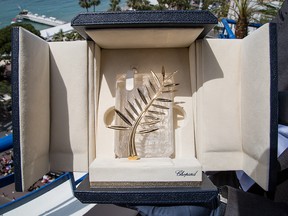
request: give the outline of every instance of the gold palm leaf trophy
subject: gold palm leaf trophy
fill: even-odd
[[[138,74],[137,70],[133,68],[133,88],[127,90],[127,74],[117,79],[116,90],[116,102],[114,110],[116,114],[115,124],[106,126],[117,131],[115,138],[116,145],[115,150],[116,157],[128,157],[129,160],[137,160],[141,157],[172,157],[174,153],[173,136],[173,94],[176,90],[175,87],[180,84],[174,82],[173,78],[177,71],[170,74],[166,75],[164,67],[162,67],[162,72],[159,76],[151,70],[151,74]]]

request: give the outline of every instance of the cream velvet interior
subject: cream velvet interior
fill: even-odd
[[[44,42],[38,37],[19,27],[19,118],[20,136],[21,164],[22,186],[23,184],[25,190],[32,185],[39,178],[49,171],[49,152],[50,130],[50,91],[49,78],[50,80],[49,48],[48,44]]]
[[[112,29],[90,30],[85,31],[93,40],[96,44],[102,48],[107,49],[116,49],[139,48],[170,48],[189,47],[196,39],[200,35],[204,28],[181,28],[173,29],[169,28],[153,29],[139,29],[135,28],[131,29],[122,29]]]
[[[268,180],[270,156],[270,67],[269,30],[269,26],[267,25],[259,29],[251,35],[243,40],[243,43],[241,53],[242,62],[241,85],[241,119],[242,137],[243,159],[243,168],[247,174],[257,181],[260,186],[267,189],[269,181]]]
[[[100,68],[95,72],[100,74],[99,79],[97,78],[96,86],[100,87],[97,92],[96,113],[97,124],[96,127],[96,157],[89,169],[89,177],[91,182],[106,181],[167,181],[179,181],[179,177],[175,176],[175,170],[182,168],[197,175],[185,179],[185,181],[201,181],[202,177],[201,172],[201,166],[195,157],[194,133],[193,110],[193,102],[191,86],[191,73],[195,74],[196,66],[190,67],[189,59],[195,59],[195,48],[193,52],[189,51],[190,46],[195,47],[194,41],[204,29],[118,29],[116,30],[104,30],[86,31],[95,42],[96,47],[101,47],[101,55]],[[125,74],[133,67],[137,68],[138,73],[149,74],[151,70],[160,75],[162,66],[164,66],[167,74],[178,71],[174,78],[175,82],[181,83],[180,87],[175,94],[174,119],[174,133],[175,157],[173,160],[169,159],[158,159],[154,162],[148,159],[142,159],[136,163],[127,163],[127,159],[115,159],[114,146],[115,142],[114,131],[106,127],[108,123],[106,118],[110,110],[115,106],[116,96],[116,81],[120,74]],[[131,178],[130,172],[133,172],[136,178]],[[94,56],[99,57],[100,53]],[[162,172],[158,172],[161,168]]]
[[[114,131],[105,127],[105,113],[115,105],[115,91],[116,75],[136,67],[140,73],[147,73],[151,70],[159,74],[163,65],[168,73],[178,70],[174,81],[181,83],[175,96],[176,125],[175,130],[175,158],[189,159],[195,157],[200,161],[204,170],[243,170],[253,178],[263,189],[268,189],[269,171],[270,91],[269,26],[267,25],[243,40],[206,39],[194,41],[203,29],[183,29],[171,30],[163,29],[151,31],[139,30],[96,30],[87,32],[95,42],[80,41],[76,42],[47,43],[26,32],[20,30],[19,80],[20,128],[23,184],[27,187],[50,169],[87,171],[89,165],[96,159],[114,159]],[[30,62],[42,62],[35,64]],[[93,170],[92,164],[89,170]]]
[[[241,78],[241,71],[240,56],[242,40],[209,39],[197,41],[197,66],[197,75],[193,78],[197,80],[197,109],[196,126],[197,136],[196,140],[197,150],[197,155],[202,165],[204,170],[235,170],[242,169],[242,152],[241,115],[241,94],[240,90]]]
[[[113,131],[105,128],[101,123],[108,108],[114,107],[115,73],[124,73],[130,68],[135,66],[141,71],[147,71],[151,70],[159,72],[162,65],[166,66],[168,71],[179,70],[180,72],[175,78],[181,85],[178,92],[175,97],[175,102],[184,100],[185,119],[179,125],[175,132],[176,159],[195,156],[200,160],[203,170],[244,170],[264,189],[268,190],[269,172],[270,97],[269,34],[269,26],[267,25],[243,40],[236,40],[210,39],[198,40],[185,48],[172,48],[158,49],[149,43],[148,47],[153,49],[142,49],[140,44],[127,46],[134,49],[111,49],[103,39],[103,35],[100,31],[88,32],[92,38],[110,49],[102,49],[101,56],[101,76],[99,82],[100,87],[98,110],[98,123],[96,139],[96,158],[113,158]],[[113,30],[109,30],[109,35],[113,35]],[[115,35],[119,34],[119,30],[115,31]],[[132,32],[129,38],[134,38]],[[115,44],[116,48],[122,47]],[[96,36],[100,35],[100,39]]]
[[[89,99],[87,95],[88,89],[88,75],[87,71],[88,65],[88,56],[87,41],[77,41],[73,42],[49,43],[50,51],[50,83],[51,93],[50,97],[51,101],[50,106],[51,107],[50,158],[51,170],[83,171],[87,171],[88,161],[88,125],[89,121],[88,104]]]
[[[111,49],[103,49],[101,53],[101,73],[99,83],[100,88],[97,108],[98,106],[98,121],[96,139],[96,159],[101,158],[114,158],[114,130],[109,129],[106,127],[104,118],[107,111],[115,106],[115,91],[117,75],[126,73],[131,67],[136,66],[139,73],[150,73],[150,69],[157,73],[161,73],[161,67],[164,66],[167,73],[171,73],[175,71],[179,71],[175,76],[175,82],[182,83],[175,95],[175,101],[180,103],[177,108],[185,111],[185,119],[176,121],[177,127],[175,130],[175,143],[181,143],[181,145],[175,144],[176,150],[176,154],[175,158],[180,157],[192,157],[195,155],[194,146],[193,121],[190,120],[193,118],[191,83],[189,65],[189,48],[176,48],[174,49],[119,49],[115,50]],[[191,58],[195,58],[195,53],[190,53]]]
[[[87,34],[93,39],[97,47],[101,47],[101,67],[97,69],[96,74],[101,74],[95,85],[100,87],[99,92],[96,92],[97,99],[96,106],[97,115],[96,138],[96,159],[101,158],[114,158],[114,131],[106,128],[104,117],[107,111],[115,106],[115,96],[116,76],[120,74],[124,74],[133,67],[136,67],[139,73],[150,73],[150,69],[157,73],[161,73],[161,67],[164,66],[167,73],[171,73],[175,71],[180,71],[175,75],[175,80],[182,84],[175,96],[175,101],[182,105],[175,106],[175,112],[179,114],[174,116],[176,121],[175,133],[175,143],[188,143],[181,145],[175,144],[175,158],[190,158],[195,156],[193,120],[193,106],[190,73],[195,73],[196,68],[192,66],[193,70],[190,68],[189,59],[195,59],[195,52],[189,52],[189,46],[194,46],[194,42],[203,30],[203,28],[184,29],[163,29],[129,29],[87,30]],[[99,51],[95,56],[99,58]],[[179,115],[185,115],[184,117]]]
[[[269,36],[269,25],[265,25],[243,40],[226,40],[208,39],[197,42],[197,51],[199,58],[197,64],[197,118],[196,127],[197,135],[196,140],[197,152],[197,156],[205,170],[243,170],[264,189],[268,191],[269,176],[270,148],[270,63]]]
[[[88,124],[95,117],[88,115],[88,102],[93,103],[93,114],[94,112],[94,101],[87,97],[88,88],[88,57],[87,41],[52,43],[47,43],[34,35],[20,28],[19,33],[19,110],[21,162],[22,180],[22,189],[27,189],[37,180],[50,170],[69,171],[88,171],[88,141],[93,142],[94,131],[89,137]],[[95,71],[91,67],[89,71]],[[92,84],[89,88],[94,88]]]

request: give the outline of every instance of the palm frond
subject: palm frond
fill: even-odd
[[[165,106],[157,104],[152,104],[153,107],[161,109],[168,110],[169,108]]]
[[[135,119],[131,112],[125,107],[125,110],[130,118],[134,121],[135,121]]]
[[[174,87],[179,85],[179,83],[173,83],[169,84],[165,84],[164,87]]]
[[[142,91],[138,88],[137,89],[137,90],[139,94],[140,97],[146,106],[148,103]]]
[[[153,132],[159,130],[159,128],[155,128],[151,129],[143,130],[138,131],[139,134],[145,134]]]
[[[165,115],[165,113],[163,112],[156,111],[152,110],[148,110],[149,113],[159,115]]]
[[[151,73],[155,81],[158,86],[158,88],[161,87],[161,83],[157,75],[151,70]]]
[[[124,122],[130,126],[132,126],[132,123],[127,119],[129,118],[125,118],[127,117],[119,111],[120,110],[114,109],[116,113]]]
[[[178,91],[175,89],[169,89],[171,90],[167,89],[169,90],[163,90],[160,92],[165,93],[172,93]]]
[[[165,80],[165,81],[169,81],[178,71],[175,71],[169,75]]]
[[[131,127],[127,127],[118,125],[108,125],[107,127],[111,129],[118,130],[129,130],[130,128]]]
[[[162,66],[162,74],[163,82],[164,82],[166,74],[164,66]]]
[[[128,104],[131,109],[136,115],[137,116],[139,116],[139,114],[135,107],[133,105],[129,100],[128,103]]]
[[[150,87],[154,93],[155,95],[156,93],[156,89],[152,82],[151,81],[150,79],[149,81]]]
[[[151,101],[151,95],[147,86],[146,84],[145,86],[147,93],[148,96]]]
[[[138,105],[139,110],[142,111],[143,111],[142,107],[138,99],[136,98],[133,99],[135,100],[137,107]]]
[[[156,98],[157,101],[164,102],[172,102],[172,100],[165,98]]]
[[[157,87],[155,87],[152,81],[148,78],[149,85],[154,94],[151,93],[147,85],[144,85],[143,88],[139,87],[137,89],[138,94],[134,94],[134,101],[132,104],[128,99],[128,107],[124,107],[124,108],[128,116],[127,118],[122,112],[117,109],[114,109],[117,115],[123,121],[130,126],[109,125],[108,128],[119,130],[126,130],[130,131],[129,140],[129,157],[127,158],[133,157],[137,155],[135,144],[135,137],[136,133],[143,134],[150,133],[159,130],[159,127],[145,128],[149,126],[155,126],[161,122],[160,116],[166,115],[166,113],[160,110],[169,110],[169,107],[159,104],[159,102],[164,103],[169,103],[174,101],[172,99],[160,97],[163,93],[170,93],[175,91],[174,87],[180,85],[177,83],[171,82],[171,79],[177,71],[174,72],[167,77],[164,67],[162,67],[162,73],[163,81],[161,82],[158,76],[152,71],[151,72],[154,82]],[[138,127],[141,125],[145,129],[138,131]],[[148,97],[145,96],[144,91]],[[131,118],[132,122],[128,119]],[[137,107],[139,111],[135,108]],[[136,104],[136,107],[133,105]],[[153,107],[153,109],[149,108]]]
[[[139,124],[143,126],[148,126],[157,124],[161,122],[160,120],[156,120],[158,121],[154,120],[154,121],[146,121]]]
[[[149,120],[158,121],[160,120],[160,118],[150,115],[145,115],[145,118]]]

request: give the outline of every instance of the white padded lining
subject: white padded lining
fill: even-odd
[[[193,43],[203,30],[203,28],[185,28],[169,29],[165,28],[157,29],[153,28],[149,29],[122,29],[112,29],[90,30],[85,31],[101,48],[110,49],[116,49],[139,48],[172,48],[189,47]]]
[[[179,122],[181,128],[175,130],[176,158],[190,158],[196,155],[205,170],[235,170],[242,169],[264,188],[268,188],[269,159],[270,103],[269,27],[266,25],[243,40],[220,40],[214,39],[200,40],[195,43],[186,39],[183,28],[180,35],[184,42],[179,44],[177,38],[179,32],[175,31],[170,39],[168,31],[146,32],[150,37],[142,47],[153,47],[153,49],[141,49],[144,32],[136,30],[130,35],[128,31],[123,31],[124,42],[115,39],[120,36],[109,30],[96,32],[101,36],[99,41],[105,49],[101,50],[99,46],[90,42],[87,50],[87,41],[52,43],[48,44],[20,28],[19,79],[20,133],[23,185],[27,188],[38,178],[49,170],[49,159],[53,170],[87,171],[90,163],[96,158],[114,158],[114,131],[106,128],[103,123],[104,113],[114,105],[116,74],[125,72],[135,65],[139,72],[160,71],[163,64],[167,72],[180,71],[174,79],[181,84],[175,98],[177,102],[186,102],[182,106],[186,113],[184,120]],[[195,38],[203,31],[198,29],[189,38]],[[49,147],[49,131],[50,135],[50,160],[48,155]],[[49,88],[49,68],[51,75],[51,85]],[[90,32],[91,36],[98,40],[95,33]],[[115,40],[110,47],[107,43]],[[159,41],[161,49],[156,49]],[[132,38],[138,38],[134,44]],[[123,47],[132,49],[114,49]],[[51,126],[48,120],[51,114]],[[175,46],[179,48],[162,48]],[[95,138],[94,130],[98,134]],[[33,62],[42,62],[34,65]]]
[[[94,57],[94,51],[95,47],[94,42],[89,41],[91,42],[88,42],[88,63],[89,61],[88,68],[88,118],[88,139],[89,139],[88,143],[89,164],[94,160],[95,156],[95,148],[96,148],[95,144],[96,140],[95,135],[95,88],[95,75],[94,70],[96,63],[96,61]]]
[[[27,189],[39,178],[49,171],[49,141],[50,123],[49,88],[49,47],[47,43],[31,33],[19,27],[19,112],[20,140],[22,175],[22,186],[23,190]]]
[[[242,62],[241,102],[242,117],[243,151],[244,154],[243,167],[246,173],[250,176],[263,188],[267,190],[269,181],[270,140],[270,64],[269,33],[269,25],[265,25],[244,39],[242,45],[242,50],[241,54]]]
[[[51,170],[80,171],[88,171],[88,87],[88,76],[87,72],[88,68],[87,62],[88,58],[87,41],[76,41],[74,42],[55,42],[49,43],[50,49],[51,97],[51,129],[50,156]]]
[[[99,99],[101,84],[101,70],[100,72],[101,66],[102,57],[101,54],[101,49],[96,43],[95,45],[95,58],[96,62],[95,73],[96,73],[95,78],[95,115],[95,137],[98,132],[98,126],[100,121],[101,123],[102,119],[103,118],[99,118],[98,114],[99,106]],[[95,147],[95,150],[96,152],[94,152],[96,158],[97,138],[94,143]]]
[[[91,182],[167,182],[172,181],[170,182],[198,181],[202,181],[202,176],[201,165],[196,158],[191,157],[188,159],[154,158],[141,158],[141,160],[134,161],[130,161],[126,158],[120,158],[112,160],[108,159],[98,158],[91,164],[89,172],[89,178]],[[192,175],[183,177],[176,176],[174,172],[178,170],[185,170],[185,172],[196,174]]]
[[[99,82],[99,96],[97,106],[96,149],[96,157],[89,169],[89,178],[91,182],[104,181],[146,181],[172,181],[179,180],[179,178],[175,178],[175,170],[183,169],[199,173],[191,179],[198,181],[201,180],[201,166],[195,155],[193,111],[193,105],[191,85],[191,77],[190,73],[195,73],[195,64],[190,66],[190,59],[192,59],[191,63],[195,63],[195,49],[181,48],[151,49],[135,49],[101,49],[101,72]],[[178,72],[174,78],[175,82],[179,82],[180,86],[175,94],[174,102],[180,102],[177,106],[178,111],[184,110],[184,114],[175,112],[174,121],[176,128],[174,133],[175,137],[174,143],[175,147],[175,159],[159,158],[157,162],[169,160],[169,165],[162,167],[162,174],[159,176],[159,170],[161,166],[158,164],[151,168],[151,160],[142,159],[137,163],[130,162],[126,159],[115,159],[114,148],[114,131],[105,127],[105,113],[115,105],[115,89],[117,76],[126,72],[133,67],[137,67],[138,73],[148,73],[152,70],[157,73],[161,73],[161,68],[163,64],[167,73],[171,73],[177,70]],[[134,176],[129,175],[133,171]],[[113,178],[109,177],[113,172]],[[147,170],[152,171],[147,174]],[[162,178],[165,174],[167,178]],[[116,168],[114,164],[118,164]]]
[[[198,50],[202,50],[198,54],[197,89],[197,148],[200,148],[197,155],[200,160],[204,170],[233,170],[241,169],[242,165],[242,159],[241,155],[242,149],[240,105],[240,61],[239,57],[241,49],[241,40],[206,39],[197,42]],[[225,49],[225,55],[222,53]]]
[[[161,73],[161,67],[164,66],[167,73],[171,73],[177,70],[179,71],[175,76],[175,82],[182,83],[175,95],[175,102],[184,102],[179,105],[179,108],[183,108],[187,114],[184,120],[176,123],[182,126],[181,127],[175,130],[175,137],[176,157],[188,157],[189,158],[194,156],[195,152],[193,128],[193,118],[191,84],[189,65],[189,50],[188,48],[179,48],[177,49],[119,49],[115,50],[109,49],[102,49],[101,58],[101,67],[99,99],[99,104],[97,104],[98,112],[97,114],[98,118],[96,140],[96,158],[114,158],[114,131],[110,129],[106,128],[104,118],[106,111],[115,105],[115,97],[116,75],[120,73],[126,73],[131,67],[136,66],[139,73],[148,73],[152,70],[157,73]],[[195,52],[190,54],[190,55],[194,55],[190,58],[195,58]]]
[[[197,62],[197,120],[196,134],[197,156],[205,170],[243,170],[259,184],[263,189],[268,190],[269,177],[270,143],[270,66],[269,35],[269,25],[265,25],[243,40],[228,40],[210,39],[197,41],[197,56],[200,56]]]

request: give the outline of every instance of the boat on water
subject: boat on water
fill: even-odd
[[[11,22],[11,24],[18,23],[18,22],[22,22],[22,19],[13,18]]]
[[[44,15],[38,15],[37,13],[35,14],[32,13],[27,10],[23,9],[25,10],[21,10],[19,14],[16,17],[17,20],[28,20],[34,22],[51,26],[55,26],[62,25],[66,23],[65,21],[59,20],[54,17],[47,17]]]

